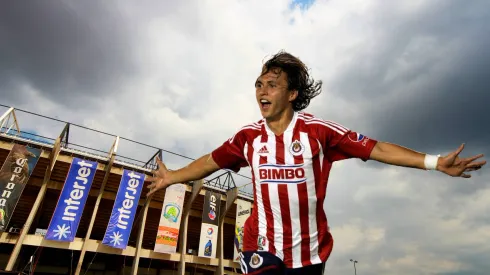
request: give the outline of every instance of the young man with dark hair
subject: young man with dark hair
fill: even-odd
[[[393,165],[430,170],[437,170],[453,177],[470,178],[468,172],[480,169],[487,161],[475,161],[484,155],[465,158],[458,157],[464,146],[443,157],[424,154],[393,144],[374,140],[349,129],[337,123],[321,119],[302,111],[309,105],[311,99],[320,94],[322,84],[310,78],[307,67],[297,58],[286,52],[279,52],[264,64],[260,75],[255,82],[256,97],[263,119],[244,127],[210,154],[203,156],[182,169],[171,171],[158,159],[159,167],[147,181],[151,181],[149,195],[172,184],[201,179],[220,169],[230,169],[237,172],[243,167],[250,166],[253,178],[254,208],[244,227],[243,246],[240,263],[244,274],[303,274],[314,275],[323,273],[324,265],[332,250],[333,242],[323,207],[330,170],[333,162],[351,158],[358,158],[364,161],[373,160]]]

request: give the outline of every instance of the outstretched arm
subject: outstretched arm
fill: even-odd
[[[487,161],[476,161],[484,155],[482,154],[466,158],[460,158],[459,155],[464,147],[463,143],[458,149],[443,157],[435,156],[422,153],[394,144],[378,141],[351,130],[337,123],[330,121],[324,121],[311,118],[310,124],[315,124],[319,137],[323,142],[322,146],[326,149],[325,153],[327,158],[332,162],[350,158],[358,158],[364,161],[369,159],[388,164],[406,167],[429,170],[437,170],[454,177],[460,177],[467,178],[471,177],[467,172],[474,171],[480,169]]]
[[[192,162],[187,166],[177,170],[173,171],[168,170],[161,160],[157,158],[158,169],[154,171],[154,177],[148,177],[145,181],[153,182],[148,187],[150,190],[147,195],[148,197],[159,190],[163,189],[170,185],[177,183],[183,183],[204,178],[221,169],[229,169],[238,172],[240,168],[246,166],[247,162],[243,154],[243,147],[246,141],[246,136],[244,131],[240,131],[230,139],[225,142],[211,153],[207,154]]]
[[[170,183],[177,183],[184,182],[201,179],[206,177],[210,175],[220,169],[220,168],[209,153],[203,156],[192,162],[188,165],[180,169],[173,171],[169,171],[169,175]]]
[[[158,169],[154,173],[154,177],[147,177],[145,181],[153,182],[147,186],[150,190],[146,196],[149,196],[161,189],[163,189],[173,184],[177,183],[181,183],[204,178],[210,175],[220,169],[216,162],[212,158],[211,154],[207,154],[192,162],[188,165],[180,169],[173,171],[168,170],[163,162],[157,157]]]
[[[377,142],[370,155],[370,159],[378,161],[383,163],[400,166],[407,167],[430,170],[437,170],[454,177],[470,178],[472,176],[465,172],[476,171],[486,164],[486,161],[475,161],[484,156],[482,154],[466,158],[459,158],[459,155],[464,147],[463,143],[458,149],[444,157],[433,156],[418,152],[412,150],[398,145],[384,142]]]

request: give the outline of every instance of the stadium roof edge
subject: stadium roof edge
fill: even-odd
[[[2,136],[13,141],[22,142],[43,148],[48,148],[52,149],[54,144],[54,139],[41,136],[35,134],[27,133],[33,136],[36,136],[53,141],[53,143],[39,139],[33,140],[35,139],[19,136],[17,135],[22,132],[19,128],[16,116],[15,111],[23,112],[29,114],[67,124],[115,137],[118,136],[68,122],[12,107],[0,104],[3,107],[9,108],[5,113],[0,116],[0,136]],[[65,147],[61,146],[61,151],[67,153],[105,162],[109,162],[109,157],[100,155],[66,146]],[[120,158],[131,159],[115,153],[119,158],[115,160],[115,164],[148,174],[152,172],[152,169],[146,167],[140,166],[121,160]],[[170,151],[164,150],[154,146],[131,140],[126,138],[120,137],[122,139],[152,148],[161,150],[184,158],[193,159]],[[205,187],[220,192],[226,192],[226,189],[211,185],[211,181],[204,179]],[[243,189],[239,189],[239,193],[238,196],[244,199],[253,200],[253,196],[249,193],[243,191]],[[232,173],[241,177],[250,178],[246,176],[228,170],[224,170],[231,176]],[[16,134],[11,134],[10,132],[15,126]],[[13,118],[13,122],[11,126],[8,125],[12,116]],[[97,151],[96,149],[84,147],[85,148]],[[71,143],[66,142],[67,146]],[[134,161],[140,162],[138,159]]]

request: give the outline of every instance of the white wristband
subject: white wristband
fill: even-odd
[[[440,155],[434,156],[436,155],[430,155],[426,154],[425,157],[424,161],[425,169],[428,170],[435,170],[437,167],[439,156]]]

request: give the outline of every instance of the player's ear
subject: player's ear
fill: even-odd
[[[297,97],[298,95],[298,91],[296,90],[292,90],[294,91],[290,91],[289,94],[289,102],[293,102]]]

